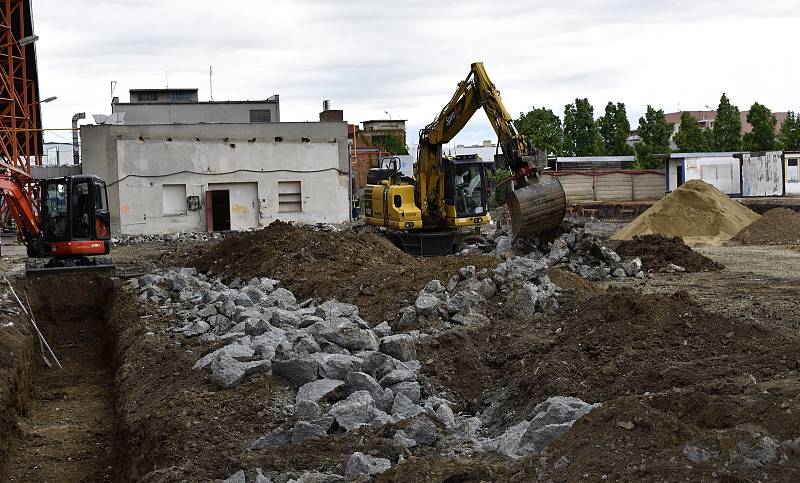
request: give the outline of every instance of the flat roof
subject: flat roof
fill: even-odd
[[[362,121],[362,125],[364,123],[385,122],[405,122],[408,120],[404,119],[379,119],[377,120],[372,120]]]
[[[556,161],[562,163],[568,163],[575,162],[573,163],[586,162],[630,162],[635,160],[635,156],[584,156],[582,157],[556,157]]]
[[[156,88],[157,89],[130,89],[129,92],[164,92],[183,91],[187,91],[198,92],[198,88],[164,88],[160,89]]]
[[[174,102],[164,101],[160,102],[156,101],[125,103],[119,101],[113,105],[168,105],[172,104],[177,105],[215,104],[261,104],[268,103],[279,104],[278,100],[270,98],[265,100],[255,100],[233,101],[208,101],[186,102]]]

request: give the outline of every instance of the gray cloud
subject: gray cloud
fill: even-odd
[[[510,112],[515,115],[535,105],[549,107],[561,115],[564,104],[577,97],[589,97],[598,114],[608,100],[627,102],[633,125],[648,103],[668,110],[715,105],[724,89],[743,110],[757,99],[776,110],[800,109],[800,90],[793,81],[800,75],[800,67],[786,61],[800,13],[793,1],[689,1],[651,2],[628,0],[537,1],[421,0],[325,0],[219,1],[201,0],[141,1],[33,0],[42,96],[59,95],[59,100],[43,107],[45,127],[66,127],[73,112],[101,113],[110,111],[109,81],[120,81],[116,95],[126,99],[129,88],[165,86],[167,71],[170,86],[198,87],[204,99],[208,94],[208,65],[214,65],[214,99],[262,99],[276,93],[281,94],[283,120],[315,120],[323,98],[330,98],[352,123],[385,115],[409,119],[409,140],[438,113],[475,60],[484,61]],[[495,137],[480,113],[456,140],[469,143]]]

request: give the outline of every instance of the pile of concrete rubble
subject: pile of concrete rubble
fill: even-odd
[[[579,225],[574,225],[551,242],[545,242],[538,238],[530,239],[531,250],[526,257],[545,261],[548,265],[567,269],[586,279],[594,281],[601,281],[613,278],[637,277],[642,278],[648,275],[642,269],[642,262],[638,257],[626,262],[613,250],[604,245],[596,238],[586,234],[584,228]],[[496,242],[496,247],[490,254],[501,259],[514,256],[515,250],[515,244],[507,226],[496,231],[490,236]]]
[[[556,398],[537,407],[525,428],[518,425],[494,440],[479,436],[481,420],[473,415],[454,415],[452,402],[429,392],[420,384],[421,363],[417,360],[416,343],[420,337],[430,337],[415,330],[395,334],[386,320],[373,328],[359,316],[359,307],[330,299],[316,306],[312,299],[300,301],[276,279],[254,278],[245,283],[238,279],[228,284],[189,267],[145,275],[130,281],[131,288],[139,291],[141,301],[154,303],[172,322],[167,330],[176,336],[197,337],[223,346],[201,357],[193,368],[209,371],[210,379],[222,389],[235,387],[254,374],[270,372],[282,377],[298,389],[292,410],[293,426],[262,436],[248,445],[253,450],[347,432],[365,426],[393,425],[395,442],[411,450],[435,447],[447,453],[457,446],[464,451],[498,451],[512,457],[540,451],[593,406],[576,399]],[[402,310],[396,327],[400,330],[430,318],[466,325],[489,322],[479,309],[486,302],[504,305],[512,316],[533,318],[557,310],[559,290],[549,279],[546,260],[515,256],[501,263],[494,271],[464,267],[445,284],[433,279],[419,294],[414,305]],[[348,479],[385,470],[395,463],[355,452],[346,466]]]
[[[111,239],[112,244],[116,246],[136,245],[144,243],[151,243],[156,242],[165,243],[188,242],[192,241],[201,242],[205,242],[216,239],[221,239],[224,235],[219,232],[181,232],[183,233],[161,234],[145,234],[129,235],[121,234],[113,236]]]

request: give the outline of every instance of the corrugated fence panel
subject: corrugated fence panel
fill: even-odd
[[[585,171],[581,173],[562,171],[557,176],[563,187],[568,203],[587,201],[615,201],[651,199],[660,199],[664,194],[664,175],[652,172],[641,172],[627,171],[598,173],[594,176]]]
[[[665,180],[663,175],[651,173],[644,174],[633,176],[634,190],[634,200],[653,200],[660,199],[665,193]]]

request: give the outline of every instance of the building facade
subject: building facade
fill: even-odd
[[[126,234],[145,234],[257,228],[278,220],[306,223],[337,223],[349,220],[347,124],[343,122],[308,123],[290,123],[118,125],[87,125],[81,127],[84,173],[98,175],[107,182],[113,232]]]
[[[274,95],[265,100],[245,101],[220,101],[198,102],[197,89],[130,89],[130,103],[120,103],[117,97],[112,103],[112,120],[108,123],[132,125],[169,124],[228,123],[253,123],[258,124],[276,122],[280,122],[280,104],[278,95]]]

